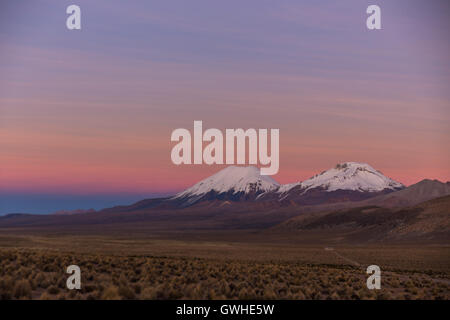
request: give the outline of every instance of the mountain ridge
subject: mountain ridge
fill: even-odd
[[[302,182],[281,185],[269,176],[262,176],[258,168],[250,166],[246,167],[230,166],[208,177],[174,196],[170,200],[175,200],[182,206],[189,206],[202,201],[218,199],[226,201],[292,201],[301,204],[317,204],[327,202],[356,201],[399,190],[406,187],[402,184],[386,176],[366,163],[352,162],[344,162],[337,165],[333,168],[324,171]]]
[[[419,203],[413,206],[398,208],[384,208],[379,206],[362,204],[358,207],[327,211],[316,213],[296,216],[268,229],[268,232],[295,233],[304,231],[321,230],[325,232],[335,232],[355,241],[376,241],[418,239],[430,241],[441,240],[448,240],[450,236],[450,194]]]
[[[448,241],[450,203],[447,199],[433,201],[440,196],[446,196],[450,199],[450,182],[444,183],[434,180],[425,180],[404,189],[360,201],[348,201],[349,195],[354,195],[354,190],[325,191],[317,188],[307,192],[312,200],[320,199],[319,204],[306,204],[295,200],[262,199],[251,190],[245,188],[238,192],[225,188],[223,195],[207,192],[205,198],[191,205],[185,205],[184,199],[162,198],[142,200],[131,205],[108,208],[94,212],[85,212],[68,215],[35,215],[19,214],[0,217],[0,227],[2,231],[25,230],[49,232],[68,232],[94,234],[101,232],[111,232],[125,234],[139,232],[145,234],[163,233],[236,231],[247,230],[258,233],[277,232],[284,237],[294,235],[301,238],[304,231],[319,238],[340,239],[344,241],[383,241],[387,239],[419,239],[434,241]],[[247,190],[252,199],[236,198],[232,201],[225,197],[238,195]],[[278,193],[271,191],[271,196]],[[425,199],[424,203],[416,203]],[[318,198],[311,197],[318,194]]]

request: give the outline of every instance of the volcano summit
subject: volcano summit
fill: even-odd
[[[387,177],[366,163],[349,162],[338,164],[333,168],[316,175],[305,181],[285,185],[281,185],[273,179],[260,173],[260,169],[252,166],[248,167],[231,166],[201,181],[170,199],[180,201],[185,205],[190,205],[204,200],[255,201],[269,200],[274,201],[293,201],[299,204],[311,205],[324,203],[361,200],[403,189],[404,185]]]

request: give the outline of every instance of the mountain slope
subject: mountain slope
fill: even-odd
[[[363,202],[366,205],[376,205],[384,207],[401,207],[412,206],[428,200],[449,195],[450,195],[450,182],[445,183],[435,180],[425,179],[402,190],[385,195],[380,196],[369,199]]]
[[[280,200],[284,200],[293,201],[300,204],[311,205],[336,202],[351,201],[357,201],[403,189],[404,185],[385,176],[380,172],[376,170],[368,164],[355,162],[346,162],[336,165],[335,167],[316,175],[305,181],[281,186],[278,190]]]
[[[143,208],[160,207],[185,207],[195,205],[203,201],[266,202],[283,206],[294,204],[299,205],[314,205],[363,200],[405,188],[402,184],[387,177],[367,164],[354,162],[346,162],[302,182],[285,185],[281,185],[269,176],[260,175],[260,169],[253,166],[230,166],[203,180],[170,198],[159,201],[144,201],[138,206]]]
[[[185,205],[191,205],[203,200],[213,200],[217,199],[224,200],[240,201],[245,200],[254,200],[263,193],[275,191],[279,188],[279,184],[269,176],[261,176],[260,169],[252,166],[246,167],[230,166],[207,178],[199,182],[193,186],[179,193],[170,199],[180,202]]]
[[[387,239],[419,239],[435,241],[448,241],[450,198],[439,201],[415,205],[419,201],[450,194],[450,183],[442,183],[438,181],[425,180],[402,190],[394,191],[397,186],[388,181],[387,188],[380,190],[363,188],[361,182],[356,191],[353,183],[348,184],[348,179],[358,176],[359,182],[361,170],[342,170],[346,174],[341,177],[347,189],[326,188],[339,180],[334,175],[311,188],[299,186],[290,189],[287,194],[293,198],[280,200],[280,185],[269,177],[260,175],[258,169],[253,167],[229,167],[170,198],[147,199],[128,206],[119,206],[94,212],[65,215],[11,215],[0,218],[0,229],[26,228],[40,230],[66,231],[94,233],[104,230],[114,230],[114,232],[140,232],[144,233],[203,230],[239,230],[248,229],[261,231],[265,229],[272,228],[283,236],[301,238],[310,234],[314,239],[347,240],[352,242],[365,241],[383,241]],[[391,193],[361,201],[353,201],[361,198],[373,196],[384,192]],[[387,185],[379,183],[379,189]]]
[[[378,192],[386,189],[393,190],[404,188],[403,184],[395,181],[387,177],[369,165],[364,163],[350,162],[339,164],[335,167],[302,182],[302,186],[308,190],[315,188],[320,187],[328,191],[345,190],[349,190],[365,192]]]
[[[280,188],[279,192],[283,194],[298,186],[305,192],[308,190],[316,188],[320,188],[326,191],[347,190],[366,192],[378,192],[386,189],[395,190],[404,188],[404,185],[385,176],[380,172],[369,165],[364,163],[352,162],[344,162],[346,163],[337,164],[335,167],[316,175],[305,181],[297,183],[285,185]]]
[[[306,231],[322,231],[328,233],[335,234],[338,238],[356,241],[407,240],[415,239],[445,241],[450,241],[450,195],[424,202],[412,207],[400,208],[383,208],[375,206],[366,206],[325,212],[300,215],[283,222],[271,229],[272,232],[295,233]]]

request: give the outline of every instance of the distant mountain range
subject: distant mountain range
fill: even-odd
[[[435,180],[423,180],[408,187],[389,178],[366,163],[345,162],[301,182],[281,185],[269,176],[261,176],[258,168],[230,166],[171,197],[155,199],[146,199],[130,205],[118,206],[97,211],[77,211],[46,215],[17,214],[0,217],[0,229],[28,228],[50,230],[80,230],[95,233],[111,230],[115,232],[173,232],[201,230],[258,230],[270,233],[292,234],[298,236],[304,233],[319,233],[319,240],[325,234],[331,235],[332,239],[359,241],[380,241],[404,238],[437,241],[450,241],[450,182],[445,183]]]
[[[189,206],[202,201],[213,200],[244,201],[266,201],[293,202],[297,204],[308,205],[361,200],[403,189],[404,185],[387,177],[367,164],[354,162],[348,162],[339,164],[332,168],[314,176],[307,180],[291,184],[281,185],[269,176],[261,176],[258,167],[242,167],[230,166],[211,176],[169,199],[177,201],[180,206]]]
[[[57,211],[52,214],[56,215],[69,215],[85,213],[92,213],[96,211],[97,210],[92,209],[85,209],[67,210],[63,210]]]

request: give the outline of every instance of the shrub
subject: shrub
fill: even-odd
[[[28,280],[22,279],[24,280],[19,280],[14,287],[13,294],[15,298],[19,299],[24,298],[31,299],[31,295],[32,289],[31,291],[31,286]]]
[[[103,292],[102,299],[105,300],[120,300],[121,298],[119,294],[119,291],[117,287],[113,285],[111,285]]]
[[[53,285],[49,287],[48,286],[47,292],[50,294],[54,295],[58,294],[60,290],[59,289],[57,286]]]
[[[146,300],[154,300],[156,297],[156,290],[152,287],[145,287],[142,291],[140,298]]]
[[[46,292],[43,292],[40,297],[40,300],[52,300],[51,296]]]
[[[135,299],[136,297],[134,291],[129,288],[129,287],[125,285],[121,285],[118,290],[119,295],[124,299],[129,300]]]

